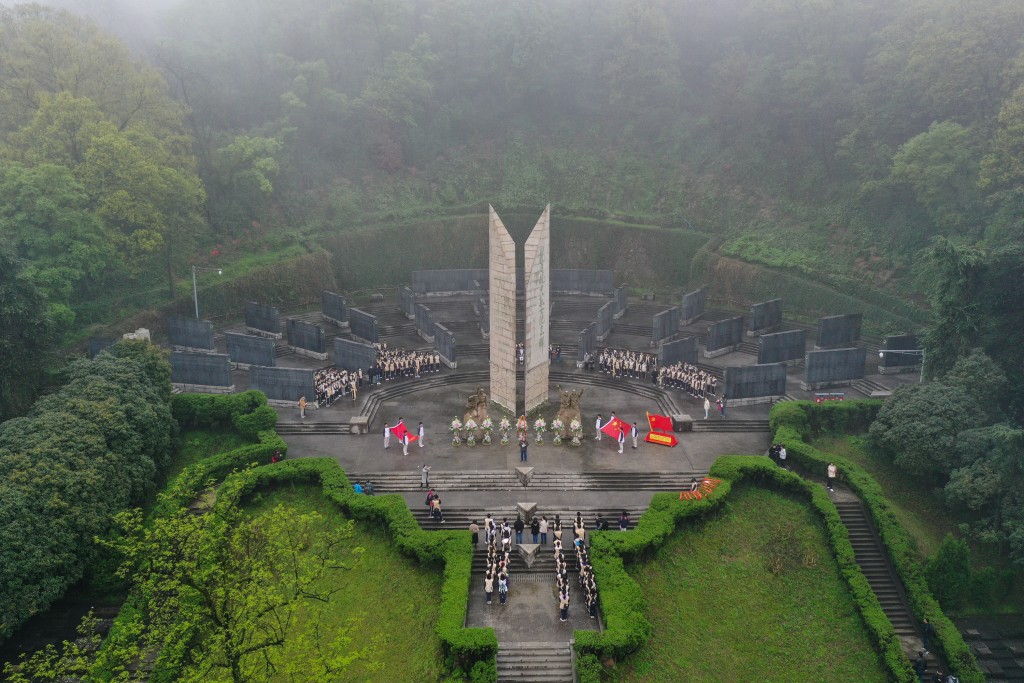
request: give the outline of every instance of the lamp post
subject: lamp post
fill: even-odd
[[[925,353],[925,349],[884,349],[879,351],[879,358],[883,359],[886,353],[913,354],[921,356],[921,366],[919,379],[919,383],[923,383],[924,371]]]
[[[199,312],[197,288],[197,284],[196,273],[199,271],[216,271],[218,275],[222,275],[222,269],[216,268],[199,267],[192,265],[193,292],[195,309],[195,313],[196,319],[199,319]]]

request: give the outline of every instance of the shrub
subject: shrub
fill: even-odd
[[[970,550],[965,540],[954,538],[948,533],[943,540],[937,552],[928,562],[925,570],[929,589],[945,610],[955,610],[960,607],[971,582]]]
[[[578,683],[600,683],[602,667],[598,658],[593,654],[588,653],[580,656],[577,662]]]
[[[836,415],[837,410],[862,411],[866,417],[881,404],[877,401],[845,401],[840,404],[817,404],[807,401],[780,403],[773,408],[770,420],[775,442],[786,447],[790,461],[803,469],[824,474],[827,463],[832,462],[837,466],[839,476],[864,502],[895,569],[905,588],[911,609],[918,620],[928,618],[936,631],[935,640],[955,674],[965,683],[983,683],[985,677],[956,627],[943,612],[928,588],[922,568],[916,557],[910,538],[897,519],[877,482],[864,470],[850,461],[818,451],[804,440],[813,435],[811,423],[818,424],[820,434],[828,430],[830,420],[815,414]],[[866,404],[858,408],[857,403]]]
[[[470,673],[470,679],[471,683],[496,683],[498,678],[497,673],[496,660],[486,660],[484,661],[477,661],[473,666]]]

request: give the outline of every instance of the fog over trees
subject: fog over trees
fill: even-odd
[[[936,237],[1013,270],[1024,235],[1021,186],[1024,179],[1024,6],[1014,0],[964,4],[958,0],[827,0],[627,1],[365,0],[272,2],[268,0],[61,0],[55,9],[8,3],[0,18],[0,231],[25,275],[45,297],[56,329],[71,330],[164,302],[183,291],[188,266],[216,253],[229,261],[249,254],[303,251],[318,238],[368,224],[462,211],[486,201],[509,208],[553,204],[566,214],[617,215],[702,231],[719,238],[720,254],[810,275],[837,273],[918,303],[944,298],[930,273],[944,262],[925,259]],[[1000,292],[1006,305],[1021,301],[1019,288]],[[957,343],[984,346],[967,327]],[[112,291],[131,298],[110,306]]]

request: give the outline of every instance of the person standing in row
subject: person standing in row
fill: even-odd
[[[540,531],[540,522],[538,518],[534,516],[531,521],[530,526],[533,544],[537,544]]]
[[[563,532],[562,530],[562,526],[559,515],[556,515],[553,526],[553,535],[555,540],[561,541]]]
[[[498,587],[500,604],[504,605],[507,601],[509,589],[509,580],[507,575],[503,571],[498,578]]]
[[[618,453],[622,455],[623,451],[625,440],[625,433],[624,431],[620,426],[617,439],[619,448]]]
[[[517,516],[517,518],[514,523],[515,537],[515,541],[517,545],[522,544],[522,537],[525,526],[524,522],[521,516]]]
[[[492,574],[489,571],[485,576],[484,585],[485,589],[486,603],[488,605],[492,604],[492,600],[494,584],[494,579]]]
[[[635,421],[632,425],[631,430],[632,448],[637,450],[638,446],[638,436],[639,432],[637,423]]]
[[[570,603],[568,588],[566,584],[562,589],[559,600],[560,616],[560,621],[565,623],[568,619],[568,611]]]
[[[541,541],[541,545],[542,544],[546,545],[547,542],[548,522],[545,517],[541,517],[539,524],[539,529]]]
[[[596,427],[595,425],[596,433],[595,440],[600,441],[601,439],[602,417],[599,413],[596,419]]]
[[[420,421],[418,427],[418,433],[417,435],[419,439],[419,447],[422,448],[424,447],[425,428],[422,421]]]
[[[405,432],[402,437],[403,453],[404,456],[408,456],[409,436],[408,432]]]
[[[389,448],[389,446],[391,435],[391,431],[387,422],[385,422],[383,433],[384,442],[384,446],[385,450]]]

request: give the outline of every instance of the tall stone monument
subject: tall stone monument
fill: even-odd
[[[525,354],[525,408],[527,412],[547,402],[549,390],[549,332],[550,310],[550,205],[547,205],[525,244],[525,336],[524,340]]]
[[[516,397],[516,289],[515,244],[493,207],[489,206],[489,296],[490,328],[489,333],[490,359],[489,363],[491,400],[514,414],[517,408]]]

